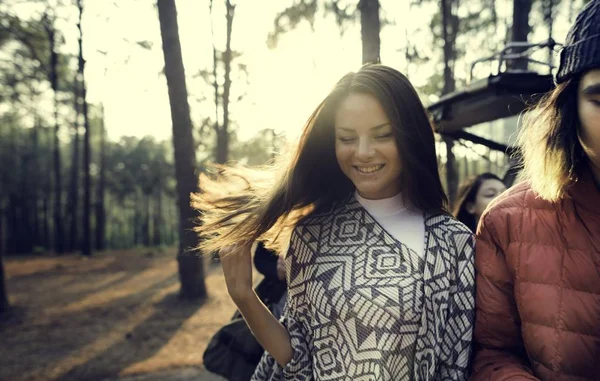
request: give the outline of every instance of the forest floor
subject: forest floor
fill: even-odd
[[[126,251],[102,252],[88,258],[79,255],[15,257],[5,258],[6,282],[10,301],[13,307],[11,316],[0,323],[0,380],[7,381],[56,380],[83,380],[172,381],[197,380],[213,381],[223,380],[208,373],[202,366],[202,354],[210,338],[232,315],[235,308],[227,294],[220,266],[205,261],[206,281],[209,297],[201,302],[186,302],[178,298],[179,284],[175,249],[158,250],[145,248]]]

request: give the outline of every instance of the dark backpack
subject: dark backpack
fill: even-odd
[[[240,313],[237,310],[230,322],[218,330],[211,339],[203,355],[204,366],[209,371],[225,378],[230,381],[249,381],[253,374],[263,354],[264,350],[255,338]],[[278,283],[265,279],[254,289],[259,297],[272,312],[273,305],[280,300],[285,291],[285,284]]]

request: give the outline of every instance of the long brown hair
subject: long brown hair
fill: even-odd
[[[336,202],[351,196],[355,188],[339,167],[335,153],[335,114],[341,102],[351,93],[365,93],[375,96],[381,104],[392,124],[402,164],[401,182],[404,195],[411,204],[420,210],[437,213],[445,213],[447,202],[438,173],[433,130],[425,110],[415,90],[406,77],[395,69],[380,64],[370,64],[363,67],[356,73],[349,73],[340,80],[331,92],[318,106],[307,121],[297,147],[286,163],[280,166],[282,172],[277,172],[276,166],[263,171],[253,172],[246,168],[217,167],[217,176],[202,175],[200,181],[201,191],[192,196],[192,206],[201,212],[200,225],[197,229],[201,238],[201,249],[211,252],[232,244],[251,242],[260,238],[271,242],[283,231],[289,232],[302,217],[314,211],[330,207]],[[281,248],[286,244],[284,239],[279,244],[271,247]],[[269,181],[269,171],[275,181]],[[254,179],[262,175],[262,181]]]
[[[469,203],[475,203],[479,190],[485,181],[493,179],[502,182],[500,178],[494,174],[487,172],[485,172],[465,182],[461,187],[459,194],[459,200],[453,214],[458,220],[466,225],[474,233],[476,232],[477,224],[477,220],[473,214],[468,212],[467,208]]]
[[[576,179],[579,165],[585,156],[583,148],[578,138],[579,120],[577,105],[577,94],[579,82],[579,77],[574,77],[560,84],[543,98],[537,106],[527,113],[524,119],[524,126],[519,135],[518,143],[522,149],[522,156],[523,171],[521,175],[522,179],[528,181],[533,190],[543,199],[554,202],[562,198],[568,188]]]

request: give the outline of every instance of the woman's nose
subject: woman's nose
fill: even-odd
[[[358,142],[358,145],[356,153],[357,158],[361,160],[366,160],[370,158],[374,155],[374,148],[372,144],[369,139],[364,138],[360,138]]]

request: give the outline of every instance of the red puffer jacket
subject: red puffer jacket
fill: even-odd
[[[600,192],[594,183],[591,174],[586,173],[568,191],[568,197],[554,204],[538,198],[526,184],[519,184],[495,201],[482,218],[478,233],[476,252],[477,289],[475,334],[476,350],[472,379],[476,381],[559,380],[579,381],[600,380]]]

